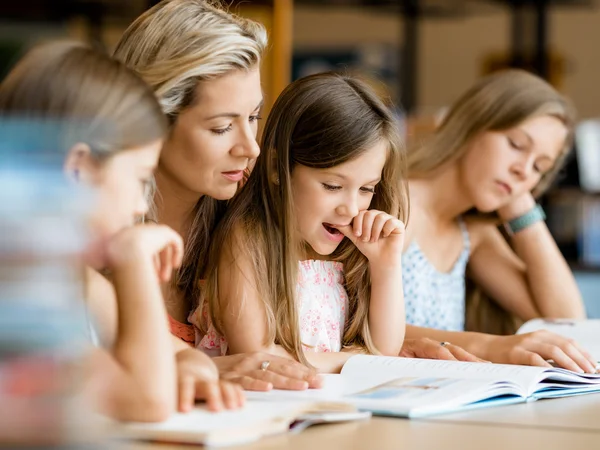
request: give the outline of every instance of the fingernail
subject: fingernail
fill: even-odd
[[[359,235],[360,237],[362,233],[360,232],[362,231],[355,231],[355,235],[359,237]]]

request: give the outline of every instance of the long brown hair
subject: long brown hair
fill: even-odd
[[[470,141],[485,132],[508,130],[533,117],[550,116],[557,118],[564,124],[568,132],[562,151],[552,169],[543,175],[541,180],[532,192],[536,196],[540,196],[551,186],[562,168],[572,147],[575,113],[571,103],[544,80],[526,71],[513,69],[498,72],[482,78],[459,98],[450,108],[442,122],[432,135],[422,143],[410,148],[408,156],[408,168],[409,178],[428,178],[439,168],[461,158],[464,154]],[[474,282],[467,277],[467,306],[466,329],[472,331],[480,331],[498,334],[509,334],[515,331],[517,320],[484,294]]]
[[[120,151],[139,147],[164,137],[167,127],[167,122],[153,93],[143,81],[123,64],[107,55],[82,43],[67,41],[57,41],[39,45],[30,50],[15,66],[0,85],[0,116],[2,120],[17,119],[25,126],[30,126],[30,133],[35,133],[37,128],[48,125],[57,127],[55,144],[66,153],[75,143],[82,142],[88,144],[94,157],[99,160],[103,160]],[[45,143],[51,151],[49,143]]]
[[[514,127],[531,118],[539,116],[551,116],[560,120],[569,131],[561,153],[552,170],[545,174],[533,193],[540,195],[549,187],[562,167],[572,145],[575,118],[572,104],[544,80],[526,71],[513,69],[498,72],[482,78],[468,90],[452,105],[437,129],[425,142],[411,147],[408,154],[408,172],[410,178],[429,176],[439,168],[461,158],[464,154],[470,141],[477,136],[488,131],[503,131]]]
[[[269,332],[267,339],[280,345],[300,361],[308,365],[302,350],[295,299],[296,280],[302,243],[296,235],[290,176],[297,165],[315,168],[329,168],[351,160],[382,140],[387,144],[388,157],[371,207],[405,220],[408,213],[408,202],[404,171],[405,157],[395,118],[379,97],[365,84],[353,78],[333,73],[325,73],[302,78],[289,85],[278,98],[265,125],[262,143],[262,153],[247,183],[233,200],[213,237],[209,258],[206,289],[200,303],[208,302],[212,321],[220,333],[222,309],[219,293],[219,283],[229,283],[220,277],[218,271],[219,260],[223,252],[231,251],[233,230],[241,232],[242,238],[236,241],[236,252],[251,256],[256,287],[264,303]],[[349,298],[348,319],[343,338],[344,345],[361,347],[372,353],[378,353],[371,340],[367,319],[370,299],[370,275],[367,260],[350,241],[344,240],[331,257],[345,265],[345,285]]]
[[[218,0],[163,0],[136,19],[127,29],[118,43],[114,55],[138,73],[151,86],[171,124],[175,124],[180,113],[197,101],[195,94],[198,83],[218,78],[237,70],[251,70],[259,65],[266,47],[267,39],[265,28],[257,22],[228,13]],[[187,234],[184,260],[175,281],[190,309],[199,296],[199,283],[204,277],[208,249],[214,228],[225,210],[226,202],[203,195],[195,206]],[[154,196],[160,200],[160,191]]]

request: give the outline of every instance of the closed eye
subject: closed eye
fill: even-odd
[[[258,114],[257,114],[249,117],[249,121],[252,122],[250,123],[257,122],[262,119],[262,118],[263,117]]]
[[[521,150],[521,147],[518,145],[517,145],[515,141],[510,138],[507,138],[508,141],[510,146],[514,149],[519,150]]]
[[[371,194],[375,194],[375,188],[373,187],[362,187],[360,188],[361,192]]]
[[[326,190],[331,191],[336,191],[341,189],[341,186],[331,185],[326,183],[322,183],[322,185]]]
[[[222,135],[232,130],[232,125],[230,124],[225,128],[215,129],[211,129],[211,132],[218,135]]]
[[[553,165],[550,165],[543,163],[541,165],[537,164],[534,164],[534,170],[538,173],[542,175],[544,175],[551,171],[553,167]]]

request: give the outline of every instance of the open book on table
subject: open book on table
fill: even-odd
[[[249,392],[248,398],[267,400],[300,400],[345,401],[361,410],[369,411],[376,415],[407,417],[420,417],[475,408],[591,393],[600,391],[600,375],[578,374],[563,369],[479,363],[357,355],[350,358],[344,366],[340,375],[327,375],[323,389],[295,392],[277,390],[259,393]]]
[[[522,325],[516,334],[528,333],[539,330],[547,330],[575,340],[600,363],[600,319],[577,320],[573,319],[547,319],[538,318],[529,321]]]
[[[367,412],[359,412],[353,405],[337,402],[273,402],[247,401],[245,407],[239,410],[214,413],[209,411],[202,406],[198,406],[188,413],[177,413],[163,423],[132,423],[116,424],[118,436],[127,439],[132,439],[190,444],[199,444],[212,447],[220,447],[250,443],[264,437],[289,432],[298,432],[311,425],[367,419],[371,414]]]

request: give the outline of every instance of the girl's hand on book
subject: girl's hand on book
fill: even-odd
[[[241,407],[245,399],[241,387],[227,382],[220,382],[218,369],[209,356],[199,350],[189,347],[176,353],[176,359],[178,398],[177,410],[181,412],[187,412],[192,409],[196,400],[205,400],[209,409],[215,411],[225,408],[234,409]]]
[[[321,388],[323,379],[313,370],[294,360],[262,352],[253,352],[212,358],[218,368],[221,378],[238,384],[246,390],[259,391],[267,391],[272,389],[301,390],[309,388]],[[261,370],[262,362],[268,362],[267,370]]]
[[[544,330],[529,333],[509,336],[491,336],[486,348],[485,357],[491,361],[498,363],[516,364],[549,367],[553,367],[546,360],[553,360],[557,366],[579,373],[596,373],[596,363],[593,357],[578,345],[576,341]]]
[[[193,383],[185,385],[187,389],[185,392],[180,391],[179,400],[179,412],[189,412],[193,407],[196,400],[204,400],[209,410],[217,412],[226,409],[232,410],[242,408],[245,403],[245,395],[241,386],[237,384],[222,380],[212,381],[195,380]]]
[[[428,338],[417,338],[415,339],[405,339],[399,356],[411,358],[433,359],[458,361],[481,362],[489,362],[479,358],[460,347],[449,343],[443,344]]]
[[[384,212],[376,210],[366,210],[360,212],[353,220],[352,225],[335,227],[354,243],[359,250],[364,254],[372,265],[376,265],[383,268],[400,264],[404,242],[405,226],[403,222],[396,218]]]
[[[171,277],[172,271],[180,266],[183,256],[183,242],[181,236],[165,225],[149,224],[147,225],[138,225],[127,228],[116,234],[108,243],[106,247],[106,261],[108,269],[117,270],[122,267],[142,263],[147,263],[149,259],[154,265],[160,282],[167,282]]]

